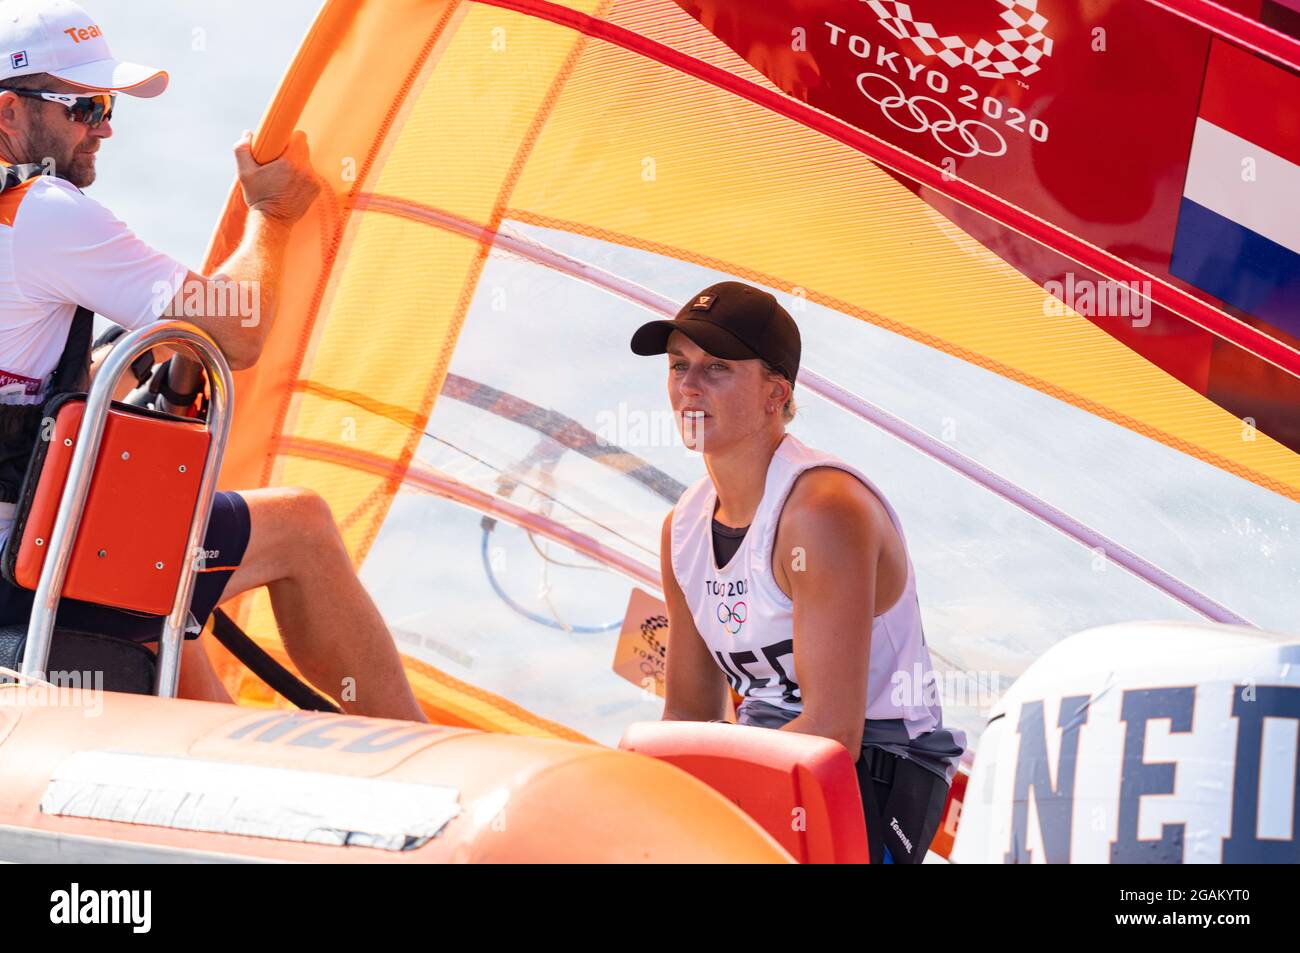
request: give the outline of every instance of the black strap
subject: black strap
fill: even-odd
[[[16,187],[28,180],[44,174],[45,170],[43,166],[35,163],[8,165],[0,167],[3,171],[0,175],[0,192]]]
[[[880,803],[888,794],[889,783],[882,777],[884,760],[893,758],[882,750],[874,747],[865,747],[856,765],[864,814],[869,850],[870,864],[883,864],[883,842]]]
[[[91,337],[93,327],[93,312],[84,307],[78,307],[71,323],[67,340],[51,381],[50,396],[65,393],[82,392],[88,390]]]
[[[279,694],[302,710],[341,713],[340,709],[293,674],[262,649],[220,608],[213,613],[213,633],[219,642],[256,675]]]
[[[174,355],[160,371],[158,393],[175,409],[188,408],[203,391],[205,378],[200,371],[197,387],[193,391],[186,393],[180,393],[172,389],[170,382],[170,376],[171,370],[177,360]]]
[[[85,392],[88,381],[90,337],[93,325],[93,312],[79,306],[74,316],[65,346],[55,370],[46,400],[40,405],[0,405],[0,503],[17,503],[21,496],[22,485],[47,415],[46,408],[50,401],[68,393]]]
[[[888,848],[895,864],[922,864],[940,822],[948,787],[944,779],[913,761],[876,747],[865,747],[857,765],[857,770],[864,808],[871,862],[882,863],[884,848]]]
[[[137,387],[142,385],[151,378],[155,359],[153,350],[149,349],[135,358],[130,366],[131,371],[136,380]],[[94,353],[105,347],[111,347],[116,341],[128,332],[124,326],[113,324],[95,339],[91,346],[92,364]]]

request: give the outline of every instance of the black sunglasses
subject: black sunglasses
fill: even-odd
[[[86,124],[92,128],[96,128],[103,122],[111,120],[116,97],[114,93],[99,93],[87,95],[78,95],[35,90],[0,88],[0,92],[11,92],[18,96],[58,103],[66,107],[69,117],[75,122]]]

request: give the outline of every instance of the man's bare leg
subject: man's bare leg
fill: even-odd
[[[268,588],[280,635],[293,662],[309,681],[337,700],[349,713],[426,722],[411,690],[393,640],[380,613],[358,579],[327,504],[314,492],[293,488],[270,488],[240,492],[250,507],[251,535],[244,559],[227,584],[222,601],[264,584]]]
[[[177,688],[177,698],[225,703],[234,703],[212,664],[201,635],[198,639],[187,639],[182,642],[182,656]],[[156,655],[160,646],[156,643],[141,643]]]
[[[233,702],[212,665],[204,643],[206,636],[201,636],[197,639],[188,639],[184,641],[177,693],[177,697],[227,703]]]

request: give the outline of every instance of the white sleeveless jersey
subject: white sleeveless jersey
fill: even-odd
[[[685,491],[674,509],[671,526],[671,564],[698,630],[734,689],[748,700],[760,701],[792,713],[802,711],[802,699],[793,654],[793,603],[780,589],[772,574],[772,555],[780,514],[798,476],[812,467],[833,467],[851,473],[881,500],[904,546],[907,568],[906,587],[895,605],[872,620],[865,720],[901,719],[911,739],[942,727],[942,713],[934,694],[921,689],[932,677],[932,663],[925,643],[911,560],[897,514],[875,485],[858,470],[835,457],[812,449],[787,434],[770,461],[762,500],[740,547],[726,567],[717,568],[711,536],[717,494],[708,476]],[[902,672],[904,692],[897,688],[894,674]]]

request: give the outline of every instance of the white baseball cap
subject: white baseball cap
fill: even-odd
[[[70,0],[0,0],[0,81],[30,74],[47,73],[61,80],[87,89],[119,92],[142,98],[156,97],[166,89],[169,79],[165,71],[116,59],[111,54],[101,28],[83,8]]]

